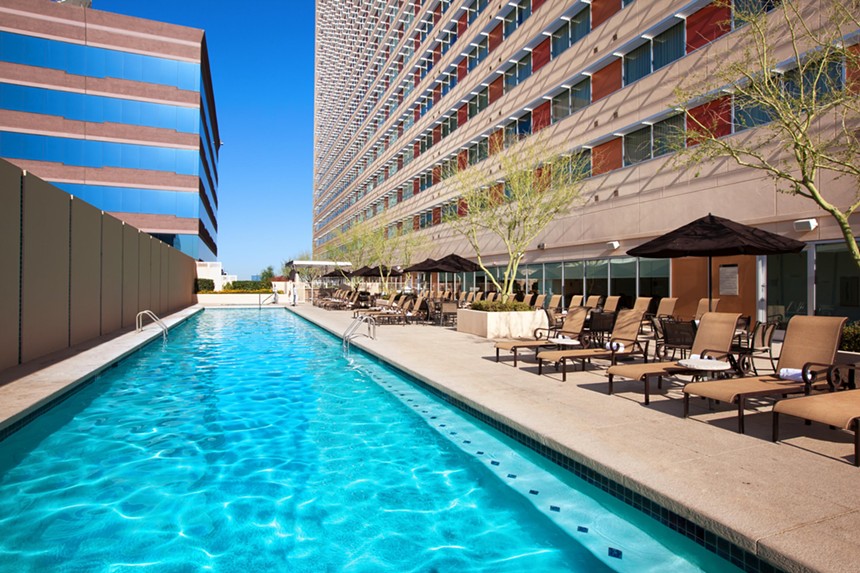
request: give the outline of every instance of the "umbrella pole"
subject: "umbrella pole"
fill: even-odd
[[[711,312],[712,310],[712,258],[709,254],[708,259],[708,311]]]

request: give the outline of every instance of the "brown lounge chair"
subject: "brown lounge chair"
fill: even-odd
[[[500,359],[499,354],[500,350],[507,350],[512,352],[514,357],[513,366],[517,367],[517,353],[519,349],[531,348],[537,351],[542,348],[558,346],[556,342],[550,342],[550,338],[563,336],[575,340],[579,340],[583,329],[588,310],[582,306],[574,309],[568,313],[560,329],[536,329],[534,340],[500,340],[495,343],[496,355],[496,363]]]
[[[703,317],[696,333],[691,353],[703,357],[712,357],[718,359],[726,359],[735,334],[735,325],[740,313],[706,313]],[[613,365],[607,370],[608,382],[608,394],[613,394],[613,383],[615,375],[644,382],[645,406],[650,404],[650,381],[656,377],[658,384],[658,389],[662,387],[662,376],[670,376],[687,375],[702,372],[689,369],[676,362],[669,361],[640,364]]]
[[[857,366],[840,365],[833,368],[828,374],[828,385],[831,392],[777,401],[773,409],[773,431],[772,438],[774,442],[778,442],[779,426],[779,415],[783,414],[803,419],[810,422],[816,422],[826,424],[832,428],[850,431],[854,431],[854,465],[860,467],[860,389],[838,391],[842,381],[842,370],[857,370]]]
[[[716,298],[710,300],[710,302],[708,298],[703,298],[699,300],[694,318],[696,320],[700,320],[703,315],[707,312],[716,312],[719,305],[720,299]]]
[[[609,313],[613,313],[618,311],[620,306],[621,296],[608,296],[605,301],[601,312]],[[644,309],[642,312],[644,313]]]
[[[843,326],[847,319],[843,317],[815,316],[796,315],[790,320],[777,366],[777,372],[772,375],[725,380],[688,383],[684,388],[684,418],[689,415],[689,397],[693,395],[721,401],[731,404],[737,404],[738,412],[738,431],[744,434],[744,407],[746,398],[767,397],[801,393],[808,394],[813,383],[821,379],[822,374],[833,364],[840,339]],[[802,381],[780,379],[779,374],[782,369],[793,369],[801,371]]]
[[[623,310],[618,313],[613,330],[606,348],[605,347],[570,350],[560,350],[539,352],[537,356],[539,369],[538,374],[542,374],[543,361],[560,363],[562,370],[562,381],[566,381],[566,364],[568,360],[580,360],[584,371],[586,360],[596,359],[608,359],[614,365],[619,356],[631,356],[635,354],[641,354],[647,363],[647,359],[643,348],[637,339],[639,327],[643,313],[631,310]]]
[[[570,310],[577,307],[582,306],[583,299],[583,295],[572,295],[571,299],[568,305],[568,310]]]

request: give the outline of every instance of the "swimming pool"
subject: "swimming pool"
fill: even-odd
[[[0,444],[0,571],[399,571],[645,571],[732,570],[731,565],[580,480],[551,468],[544,459],[433,398],[396,372],[357,352],[346,359],[337,340],[284,311],[207,310],[172,332],[168,345],[151,344]]]

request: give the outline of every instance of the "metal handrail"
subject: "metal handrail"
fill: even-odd
[[[138,332],[142,331],[144,317],[148,317],[157,325],[162,329],[163,339],[165,342],[167,341],[168,329],[155,313],[148,309],[140,312],[136,315],[136,331]]]
[[[360,315],[355,317],[345,331],[343,337],[343,344],[342,344],[344,352],[348,352],[351,339],[362,334],[357,334],[355,333],[362,324],[367,324],[367,334],[362,335],[371,339],[375,339],[377,321],[373,316],[365,315]]]

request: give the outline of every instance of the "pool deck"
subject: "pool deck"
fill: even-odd
[[[552,368],[539,377],[532,353],[527,352],[515,369],[509,355],[496,364],[493,342],[436,325],[378,326],[376,340],[358,337],[352,343],[434,387],[696,523],[787,571],[856,571],[860,553],[860,469],[853,466],[852,435],[790,419],[781,420],[783,443],[771,444],[769,408],[747,413],[747,435],[736,434],[736,409],[722,404],[709,413],[704,400],[692,400],[691,419],[682,419],[681,384],[665,383],[662,392],[652,388],[651,406],[644,406],[641,383],[617,381],[615,396],[608,396],[604,366],[598,361],[586,372],[569,373],[565,384]],[[129,331],[0,373],[0,438],[49,402],[162,334],[155,325],[148,325],[141,333]],[[304,304],[287,309],[339,336],[353,319],[351,311],[328,311]],[[197,305],[164,318],[167,326],[177,325],[202,309]]]

